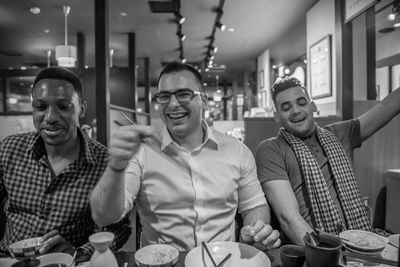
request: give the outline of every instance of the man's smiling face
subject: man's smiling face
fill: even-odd
[[[301,138],[311,136],[315,129],[315,121],[312,113],[316,111],[316,107],[314,103],[310,101],[309,97],[301,86],[296,86],[287,89],[281,92],[276,95],[275,103],[276,111],[276,119],[281,123],[283,127],[294,135]]]
[[[183,103],[178,102],[175,95],[171,95],[170,101],[165,104],[159,104],[159,112],[161,118],[166,125],[171,135],[183,138],[189,135],[193,132],[201,129],[202,113],[202,109],[204,104],[203,95],[195,95],[191,101]],[[182,89],[189,89],[202,92],[202,86],[193,73],[189,71],[185,70],[166,74],[164,74],[160,79],[158,89],[159,92],[170,92],[172,93]]]

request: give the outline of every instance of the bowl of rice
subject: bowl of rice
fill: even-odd
[[[157,244],[153,245],[149,245],[142,248],[138,250],[135,254],[135,258],[136,264],[140,267],[167,267],[174,266],[178,259],[179,255],[179,251],[174,247],[170,245],[164,244]]]

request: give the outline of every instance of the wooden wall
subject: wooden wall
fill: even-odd
[[[397,116],[378,132],[363,143],[361,148],[354,150],[353,163],[356,176],[359,181],[361,192],[364,196],[368,196],[370,199],[370,204],[373,208],[375,216],[375,221],[379,221],[384,224],[381,220],[384,220],[385,208],[385,196],[382,203],[378,197],[380,192],[385,192],[386,180],[386,174],[388,169],[400,169],[400,116]],[[378,103],[378,101],[354,101],[354,117],[356,117],[368,110]]]

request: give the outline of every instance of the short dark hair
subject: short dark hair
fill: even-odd
[[[82,100],[83,98],[83,89],[81,79],[73,72],[68,69],[60,67],[50,67],[42,70],[37,76],[33,84],[32,93],[36,85],[40,80],[45,79],[58,79],[65,80],[71,82],[80,99]]]
[[[158,78],[158,80],[157,84],[159,84],[161,77],[166,74],[175,73],[173,72],[187,71],[191,72],[196,78],[202,87],[203,83],[202,80],[202,76],[200,72],[195,68],[191,65],[178,62],[174,61],[175,62],[168,63],[161,72]]]
[[[271,92],[272,98],[275,104],[276,98],[276,96],[281,92],[293,87],[301,87],[305,92],[308,98],[310,99],[310,98],[306,89],[301,81],[296,78],[292,77],[285,77],[281,79],[279,79],[275,82],[271,88]]]

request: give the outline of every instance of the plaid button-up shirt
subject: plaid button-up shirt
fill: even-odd
[[[13,135],[4,139],[0,146],[0,199],[7,198],[4,210],[7,217],[7,223],[4,236],[0,243],[0,250],[6,250],[9,244],[19,240],[38,236],[42,236],[52,230],[57,229],[62,237],[76,247],[81,247],[86,253],[90,253],[94,250],[88,242],[89,235],[100,230],[95,224],[91,217],[89,198],[90,193],[99,180],[106,167],[107,149],[99,143],[87,137],[78,128],[78,134],[81,141],[81,149],[79,159],[68,165],[60,174],[56,175],[51,171],[44,146],[43,140],[37,132]],[[114,232],[115,236],[111,249],[115,250],[119,248],[128,240],[131,230],[129,218],[126,217],[118,223],[110,226],[106,230]]]

